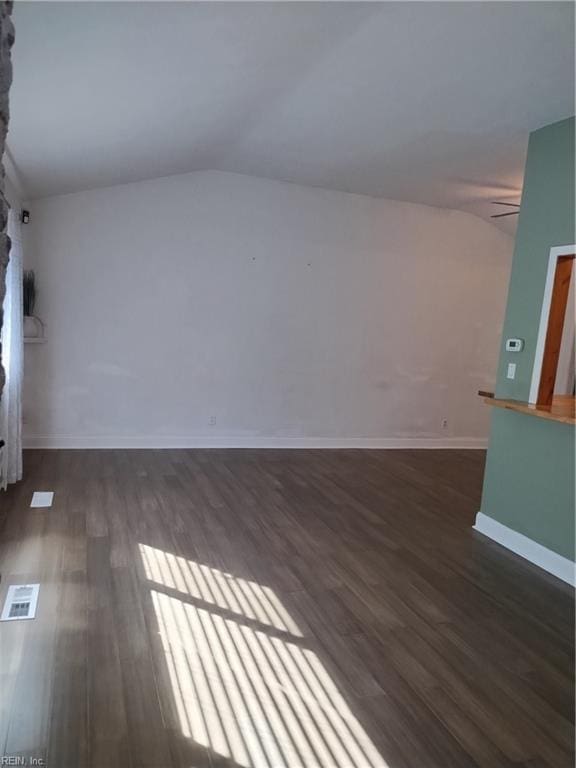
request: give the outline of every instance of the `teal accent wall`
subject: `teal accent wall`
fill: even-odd
[[[575,201],[575,119],[570,118],[533,132],[530,137],[522,197],[509,290],[496,387],[496,397],[524,401],[528,400],[549,257],[550,247],[576,244]],[[569,559],[575,560],[575,427],[495,408],[493,412],[481,509],[483,513]],[[524,338],[525,346],[521,353],[507,353],[503,345],[508,337]],[[505,378],[508,361],[517,363],[516,379]]]

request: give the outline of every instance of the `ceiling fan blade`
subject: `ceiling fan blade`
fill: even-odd
[[[492,215],[491,214],[490,218],[498,218],[510,216],[514,215],[518,215],[519,211],[514,211],[510,212],[500,214]]]
[[[519,208],[521,204],[516,204],[507,202],[497,201],[491,201],[491,204],[504,206],[511,207]]]

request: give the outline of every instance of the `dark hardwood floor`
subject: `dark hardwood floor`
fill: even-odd
[[[37,619],[0,624],[0,755],[44,758],[47,768],[184,768],[260,766],[299,768],[512,768],[563,768],[573,765],[573,602],[570,588],[471,530],[479,506],[484,454],[478,451],[33,451],[25,453],[26,480],[0,497],[4,523],[0,534],[1,600],[10,583],[41,582]],[[47,510],[29,508],[32,490],[55,490],[54,506]]]

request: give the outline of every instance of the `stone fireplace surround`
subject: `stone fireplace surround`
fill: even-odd
[[[0,158],[3,157],[9,121],[9,92],[12,80],[11,50],[14,40],[14,29],[11,17],[13,2],[9,0],[3,0],[0,4]],[[4,195],[5,177],[3,164],[0,170],[0,332],[3,324],[2,305],[5,293],[5,276],[9,258],[10,242],[6,231],[8,212],[8,205]],[[0,397],[1,397],[5,381],[5,373],[1,363],[1,343],[0,346]]]

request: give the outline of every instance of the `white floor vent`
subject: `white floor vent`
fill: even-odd
[[[38,491],[33,493],[32,500],[30,506],[33,508],[47,507],[51,507],[53,502],[54,492]]]
[[[39,584],[30,584],[26,585],[11,585],[8,590],[1,616],[0,621],[10,621],[36,618],[35,617],[39,591]]]

